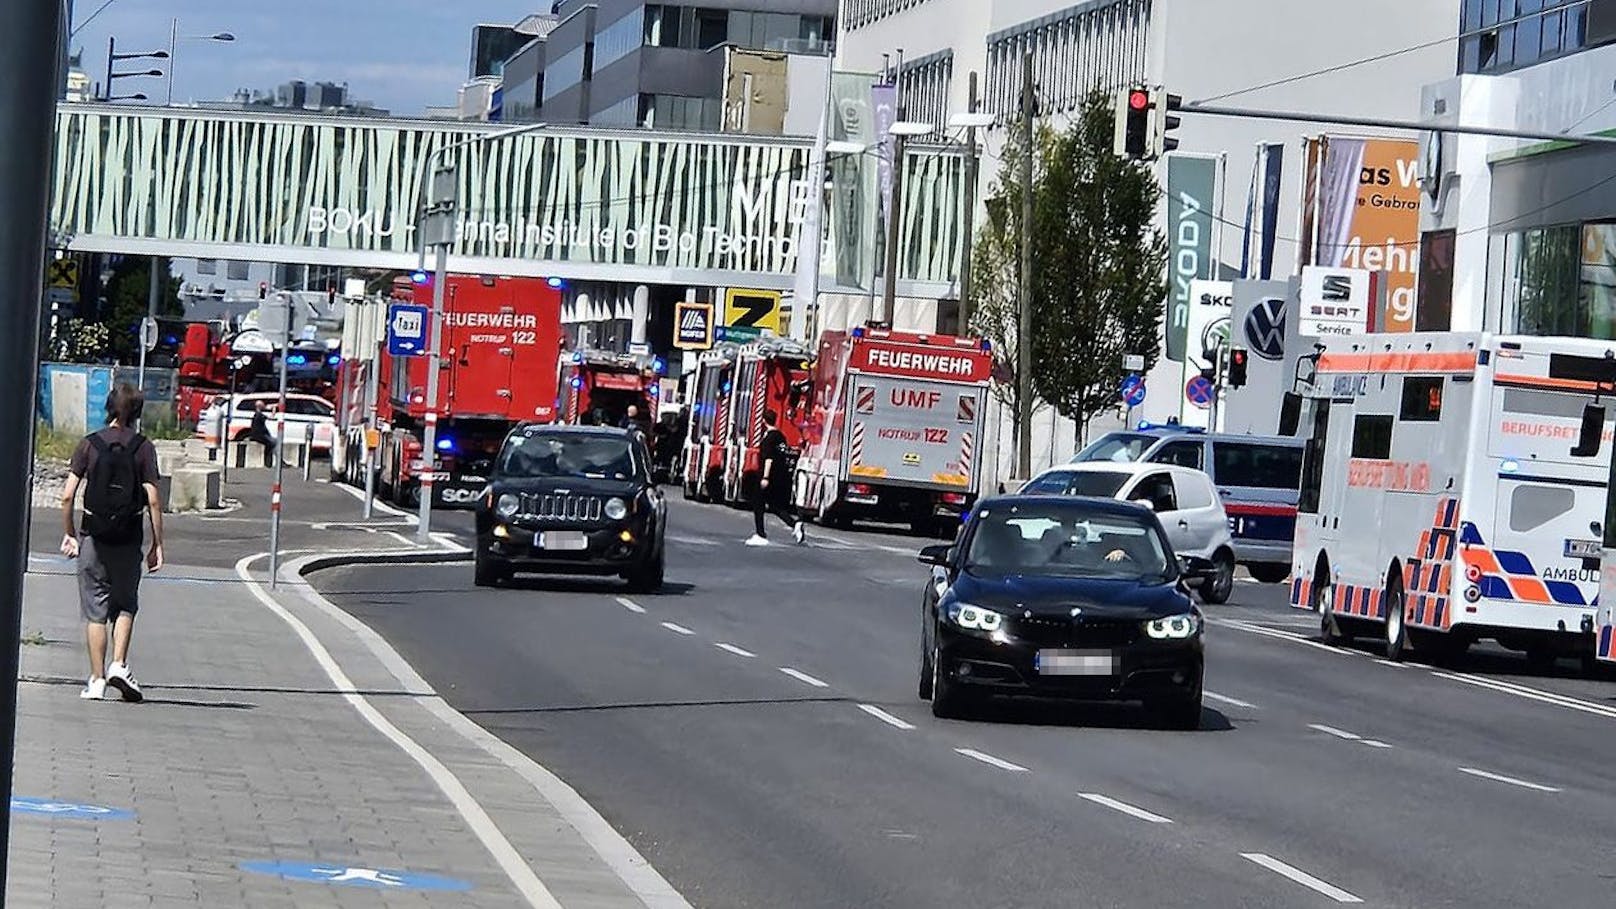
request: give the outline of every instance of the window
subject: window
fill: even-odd
[[[1510,530],[1519,533],[1526,533],[1536,530],[1572,510],[1576,504],[1576,491],[1568,487],[1533,484],[1524,484],[1517,487],[1511,495],[1509,522]]]
[[[1079,108],[1093,90],[1118,88],[1144,79],[1152,0],[1095,0],[989,35],[985,107],[1003,122],[1016,116],[1020,111],[1023,55],[1029,51],[1033,54],[1039,93],[1040,111],[1045,114],[1065,113]]]
[[[1445,379],[1438,377],[1405,377],[1403,381],[1402,396],[1399,418],[1404,421],[1417,422],[1435,422],[1440,420]]]
[[[1114,432],[1107,434],[1089,445],[1074,457],[1075,462],[1105,461],[1126,462],[1138,461],[1157,440],[1154,436],[1121,432]]]
[[[1179,510],[1171,476],[1164,472],[1149,475],[1140,481],[1128,498],[1129,501],[1149,503],[1157,513],[1165,513]]]
[[[330,405],[320,401],[296,398],[290,398],[287,403],[287,413],[293,415],[327,418],[332,417],[333,411]]]
[[[904,63],[898,79],[900,93],[908,120],[932,124],[936,133],[946,132],[949,115],[949,98],[952,90],[953,50],[947,50]]]
[[[1194,474],[1180,474],[1175,477],[1175,487],[1180,508],[1185,509],[1199,509],[1210,508],[1216,500],[1215,492],[1206,477]]]
[[[708,10],[702,9],[696,11],[695,21],[696,31],[696,49],[709,50],[726,42],[729,29],[728,10]]]
[[[199,275],[215,275],[218,273],[217,266],[217,260],[213,259],[197,259],[197,271]]]
[[[1590,40],[1589,27],[1590,15],[1597,22],[1606,9],[1616,11],[1616,0],[1465,0],[1461,13],[1459,52],[1459,73],[1497,73],[1532,65],[1541,61],[1577,52],[1602,43],[1597,34]]]
[[[1298,506],[1299,513],[1318,514],[1321,499],[1322,481],[1331,403],[1328,399],[1319,400],[1314,415],[1313,433],[1305,445]]]
[[[1196,469],[1202,469],[1204,456],[1204,444],[1199,441],[1180,441],[1163,445],[1150,459],[1154,463],[1169,464]]]
[[[1060,471],[1048,473],[1028,484],[1022,491],[1029,494],[1069,495],[1102,498],[1113,498],[1129,478],[1127,473],[1104,471]]]
[[[1355,418],[1351,452],[1351,457],[1367,459],[1386,460],[1390,458],[1393,421],[1392,416],[1368,415],[1360,415]]]
[[[929,0],[846,0],[844,5],[849,29],[858,29],[907,9],[922,5]],[[828,30],[826,34],[832,34],[834,30]]]
[[[1457,231],[1451,229],[1424,233],[1420,246],[1420,271],[1418,281],[1419,300],[1415,315],[1416,331],[1448,331],[1451,325],[1452,295]]]
[[[600,70],[638,49],[646,41],[645,34],[646,28],[644,8],[634,10],[599,31],[596,36],[592,71]]]
[[[1299,488],[1303,449],[1295,446],[1240,442],[1214,441],[1212,445],[1214,483],[1223,488],[1235,487],[1293,490]]]
[[[227,279],[235,281],[245,281],[249,279],[250,275],[250,266],[248,262],[232,260],[226,263]]]

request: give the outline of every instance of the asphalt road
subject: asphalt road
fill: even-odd
[[[697,906],[1309,907],[1359,901],[1376,907],[1610,906],[1609,843],[1616,832],[1616,775],[1609,757],[1616,724],[1616,682],[1578,679],[1574,664],[1534,677],[1518,657],[1487,651],[1442,668],[1382,663],[1374,646],[1336,650],[1314,642],[1315,621],[1284,606],[1282,589],[1241,582],[1232,605],[1209,609],[1208,707],[1202,732],[1160,732],[1135,710],[1011,704],[973,721],[936,721],[916,695],[920,585],[928,575],[912,558],[920,541],[890,534],[818,531],[809,547],[743,548],[750,518],[720,508],[673,503],[668,591],[631,598],[612,582],[540,581],[494,592],[474,589],[469,566],[354,568],[325,573],[315,584],[388,638],[454,706],[567,779]]]

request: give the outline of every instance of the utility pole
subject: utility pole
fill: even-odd
[[[271,502],[270,548],[270,586],[275,589],[278,585],[279,557],[279,544],[283,495],[285,427],[287,408],[288,362],[294,318],[294,302],[291,291],[283,292],[286,302],[286,312],[281,341],[279,375],[279,399],[276,424],[275,445],[272,455],[275,460]],[[301,454],[305,458],[310,457],[307,444]]]
[[[977,128],[973,125],[967,128],[967,154],[965,166],[966,202],[963,217],[963,254],[960,267],[959,333],[962,337],[970,335],[970,319],[972,264],[974,249],[974,222],[977,203],[978,165]],[[978,73],[971,71],[968,81],[968,113],[975,114],[978,110]]]
[[[159,289],[158,272],[159,258],[154,256],[149,259],[149,281],[147,314],[140,327],[139,340],[140,347],[138,360],[137,385],[144,395],[149,348],[148,327],[156,318]]]
[[[417,540],[424,545],[430,543],[430,523],[436,480],[437,423],[439,416],[439,404],[440,374],[443,366],[442,345],[449,246],[445,243],[436,244],[432,309],[430,319],[430,350],[426,390],[426,404],[421,461]]]
[[[1029,51],[1023,57],[1022,103],[1024,154],[1022,165],[1022,209],[1019,235],[1021,247],[1017,366],[1018,473],[1020,479],[1030,479],[1032,454],[1031,433],[1032,402],[1031,361],[1032,246],[1031,229],[1034,210],[1035,100],[1035,88],[1033,78],[1033,54]]]
[[[0,609],[0,739],[0,855],[7,855],[14,756],[17,681],[31,490],[30,475],[38,362],[39,290],[43,285],[50,167],[63,38],[62,5],[56,1],[15,4],[0,35],[0,70],[6,90],[0,93],[0,131],[9,138],[0,143],[0,221],[0,272],[6,275],[15,291],[4,296],[6,331],[0,333],[0,365],[8,393],[0,397],[0,427],[13,442],[0,447],[0,511],[12,529],[0,547],[0,577],[5,581]],[[5,863],[0,862],[0,894],[5,892]]]
[[[874,314],[874,322],[888,322],[893,318],[899,262],[899,243],[903,205],[903,184],[906,138],[901,132],[893,135],[892,198],[888,216],[883,299],[882,312]],[[906,122],[906,110],[900,100],[896,115],[896,122],[901,123]]]

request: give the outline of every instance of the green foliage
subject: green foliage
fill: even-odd
[[[75,316],[59,322],[45,352],[45,358],[55,362],[78,363],[94,363],[101,359],[108,348],[110,332],[105,324],[85,321]]]
[[[1070,127],[1061,132],[1045,127],[1036,135],[1032,231],[1032,384],[1035,395],[1084,428],[1093,417],[1115,403],[1125,354],[1143,354],[1148,369],[1157,359],[1166,294],[1166,241],[1153,223],[1160,192],[1150,168],[1113,155],[1113,110],[1107,94],[1093,94]],[[973,257],[972,328],[994,343],[1002,377],[1014,377],[1023,182],[1021,175],[1025,149],[1012,132]],[[1000,398],[1013,406],[1015,390],[1000,388]]]
[[[62,462],[68,462],[80,439],[76,436],[55,431],[48,423],[41,420],[36,422],[34,441],[34,451],[35,459]]]
[[[131,365],[139,360],[139,325],[148,310],[150,257],[126,256],[115,267],[106,287],[107,306],[105,324],[109,334],[111,356],[119,362]],[[177,317],[183,315],[183,306],[179,300],[180,280],[171,276],[165,282],[160,280],[156,312],[157,317]],[[168,258],[157,258],[159,277],[170,275],[170,266]]]

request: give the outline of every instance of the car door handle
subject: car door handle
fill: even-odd
[[[1180,520],[1177,525],[1183,528],[1189,528],[1189,523],[1185,520]]]

